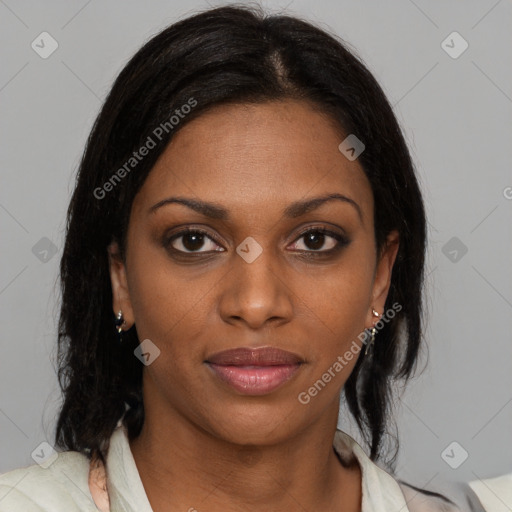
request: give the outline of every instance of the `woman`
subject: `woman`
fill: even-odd
[[[401,483],[375,463],[392,469],[396,455],[386,459],[384,445],[396,380],[411,377],[421,347],[421,321],[426,223],[421,194],[406,143],[385,95],[370,72],[339,40],[303,21],[288,16],[269,16],[249,8],[226,7],[210,10],[174,24],[149,41],[121,71],[95,123],[82,160],[68,214],[66,241],[61,263],[62,303],[59,334],[60,382],[65,397],[57,424],[56,445],[64,451],[43,463],[7,473],[0,478],[0,511],[31,510],[173,511],[290,510],[359,511],[458,510],[448,498]],[[370,454],[337,426],[341,396],[357,423]]]

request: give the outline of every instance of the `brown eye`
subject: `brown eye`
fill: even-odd
[[[178,252],[191,253],[217,251],[222,251],[223,249],[219,247],[211,237],[204,231],[196,229],[188,229],[175,234],[168,240],[167,245],[169,245]],[[201,251],[204,247],[206,247],[206,250]]]
[[[342,235],[323,228],[314,228],[303,232],[297,240],[304,240],[302,244],[305,248],[297,247],[298,241],[294,243],[295,247],[293,248],[302,251],[328,253],[332,251],[335,251],[348,244],[349,240]]]

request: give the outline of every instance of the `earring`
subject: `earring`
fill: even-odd
[[[122,331],[123,331],[122,327],[125,323],[122,312],[120,309],[115,320],[115,325],[118,332],[119,336],[120,343],[122,343]]]
[[[371,337],[370,342],[367,346],[365,351],[365,355],[367,355],[370,350],[371,346],[373,348],[375,337],[377,331],[374,323],[374,325],[371,329]],[[378,317],[380,316],[380,314],[372,308],[372,312],[373,316]],[[373,349],[372,352],[373,354]]]

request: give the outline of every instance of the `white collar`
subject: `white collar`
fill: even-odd
[[[337,453],[342,457],[346,458],[351,456],[355,456],[361,468],[362,476],[362,505],[361,512],[387,512],[391,510],[403,512],[411,512],[407,506],[406,500],[400,486],[393,476],[381,468],[372,461],[364,451],[362,447],[348,434],[338,429],[335,434],[333,446]]]

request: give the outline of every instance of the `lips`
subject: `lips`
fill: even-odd
[[[298,355],[279,349],[272,347],[264,347],[258,349],[240,348],[229,350],[217,353],[207,359],[207,362],[220,365],[245,366],[264,366],[287,365],[301,363],[304,361]]]
[[[270,393],[280,387],[294,376],[304,362],[302,358],[296,354],[272,347],[263,347],[258,349],[238,348],[217,353],[209,357],[205,362],[210,368],[215,376],[235,390],[242,394],[251,395],[262,395]]]

